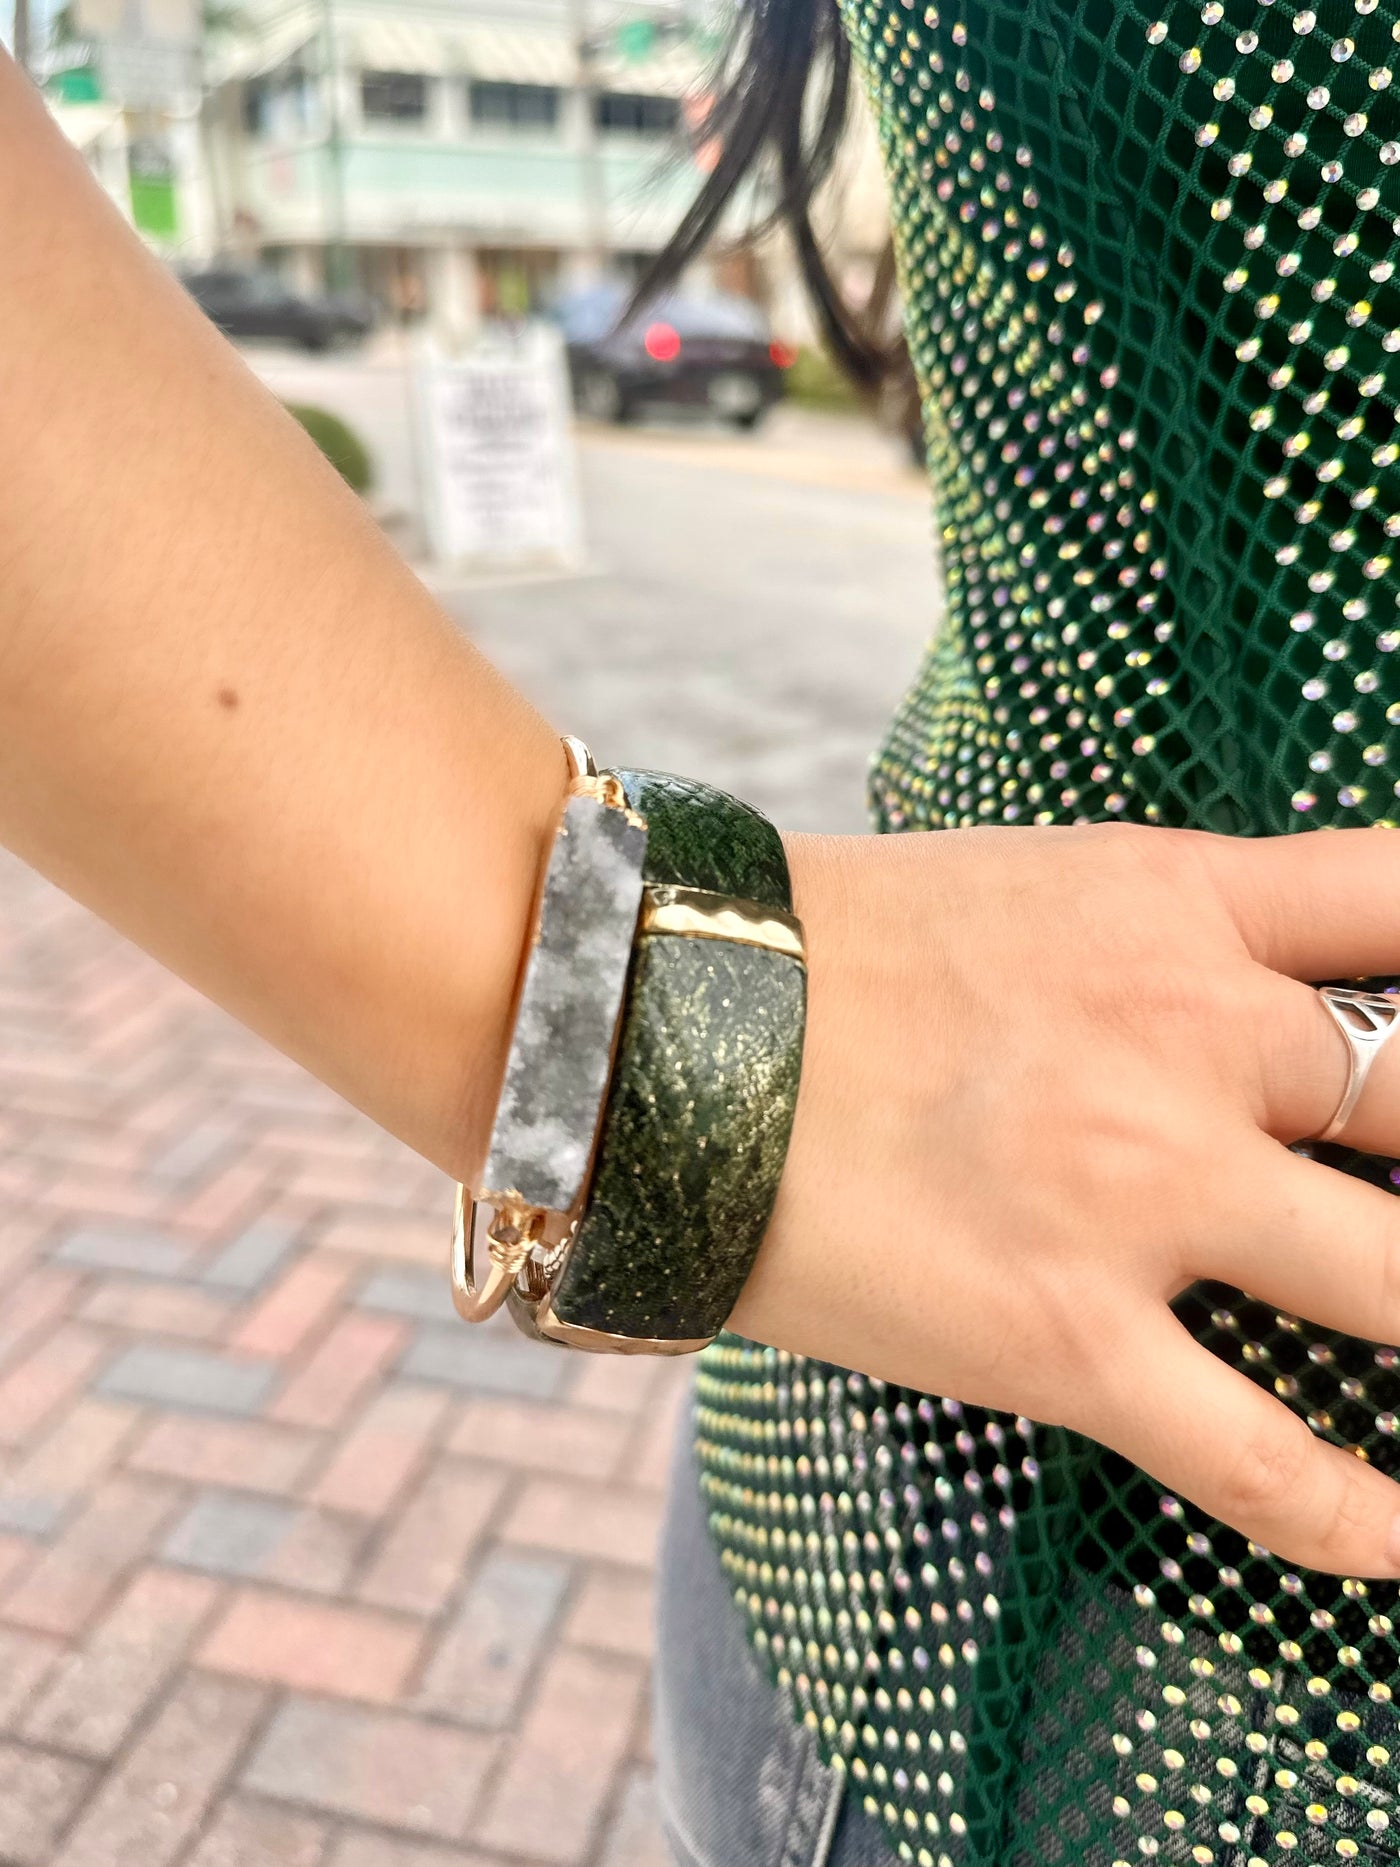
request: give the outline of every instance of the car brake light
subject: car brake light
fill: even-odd
[[[652,359],[661,362],[670,362],[678,356],[681,350],[681,339],[674,327],[664,322],[655,322],[647,329],[644,339],[645,350]]]
[[[780,342],[775,341],[770,344],[769,349],[770,358],[774,365],[781,370],[791,369],[796,361],[796,350]]]

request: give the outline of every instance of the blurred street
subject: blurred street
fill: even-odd
[[[0,1863],[36,1867],[664,1867],[652,1806],[646,1712],[651,1560],[684,1365],[574,1357],[524,1343],[506,1324],[473,1334],[453,1320],[444,1279],[450,1188],[441,1177],[14,861],[2,860],[0,894]],[[443,598],[505,671],[605,759],[665,765],[734,787],[791,828],[861,830],[864,763],[933,618],[927,502],[895,447],[844,421],[784,411],[754,440],[703,429],[590,430],[581,447],[589,554],[584,574],[442,587]]]
[[[787,829],[854,833],[866,828],[863,789],[867,759],[914,668],[935,614],[927,489],[896,443],[855,420],[784,407],[752,438],[713,427],[586,429],[580,447],[591,575],[445,593],[486,653],[556,721],[587,738],[600,758],[698,774],[751,800]]]

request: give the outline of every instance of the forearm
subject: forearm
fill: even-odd
[[[534,888],[565,779],[563,755],[551,730],[459,636],[320,457],[116,217],[15,68],[0,61],[0,623],[0,839],[417,1148],[461,1175],[483,1151]]]

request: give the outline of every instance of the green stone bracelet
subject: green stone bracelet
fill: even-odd
[[[463,1200],[454,1245],[454,1290],[462,1313],[478,1319],[505,1298],[518,1324],[537,1338],[611,1352],[682,1353],[701,1348],[723,1328],[744,1284],[772,1213],[795,1115],[805,1026],[806,974],[801,925],[793,916],[785,853],[773,825],[750,807],[705,785],[653,772],[622,770],[593,777],[590,764],[574,787],[548,873],[480,1203],[496,1208],[488,1235],[492,1272],[479,1291],[471,1282],[470,1229]]]

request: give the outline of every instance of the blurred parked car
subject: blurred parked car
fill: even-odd
[[[733,296],[665,295],[618,327],[628,298],[624,286],[596,286],[562,299],[555,314],[563,331],[576,403],[581,412],[597,420],[625,422],[649,405],[704,409],[742,428],[754,428],[783,393],[783,377],[795,354],[774,340],[764,311],[749,300]]]
[[[365,336],[373,325],[373,311],[367,300],[353,294],[315,295],[296,293],[270,272],[224,268],[186,274],[181,282],[210,319],[230,337],[267,337],[290,341],[312,351],[325,350],[338,340]]]

